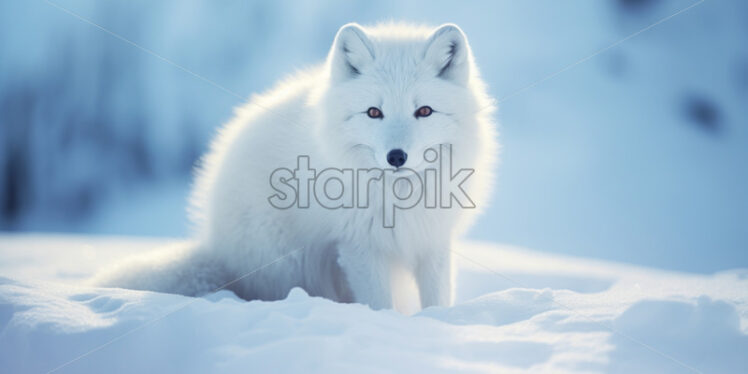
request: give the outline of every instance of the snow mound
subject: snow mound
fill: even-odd
[[[545,373],[610,372],[619,373],[746,372],[748,368],[748,281],[745,271],[732,271],[707,276],[668,272],[611,263],[540,254],[527,250],[500,246],[463,243],[458,250],[466,260],[459,261],[459,283],[455,306],[429,308],[410,316],[393,311],[374,311],[360,304],[340,304],[307,295],[302,289],[293,289],[284,300],[274,302],[244,301],[225,290],[200,298],[129,290],[83,287],[78,281],[101,265],[149,246],[147,241],[53,237],[20,237],[0,238],[0,323],[0,361],[3,372],[183,372],[522,372]],[[102,250],[82,261],[77,272],[78,278],[51,273],[31,279],[23,273],[28,267],[51,268],[49,264],[87,252],[99,246]],[[484,294],[472,298],[471,284]]]

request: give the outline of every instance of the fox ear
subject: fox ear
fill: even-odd
[[[344,81],[360,75],[363,68],[374,60],[374,51],[371,42],[362,27],[355,23],[350,23],[341,27],[336,36],[329,56],[329,60],[331,77],[334,81]]]
[[[436,76],[463,85],[467,84],[469,75],[468,46],[467,40],[464,34],[460,28],[453,24],[444,24],[436,29],[426,43],[424,55],[424,60],[433,70]]]

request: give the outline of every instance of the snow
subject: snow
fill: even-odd
[[[242,301],[226,290],[200,298],[118,289],[90,288],[81,282],[105,264],[175,241],[170,239],[43,235],[2,235],[0,245],[0,371],[16,373],[39,372],[247,372],[385,372],[682,373],[686,372],[735,373],[748,371],[748,269],[704,275],[660,270],[605,261],[549,254],[511,246],[471,242],[459,243],[454,250],[459,271],[455,306],[434,307],[409,315],[390,310],[374,311],[360,304],[341,304],[309,296],[301,289],[293,289],[285,300],[273,302]]]

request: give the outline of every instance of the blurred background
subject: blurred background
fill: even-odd
[[[699,0],[517,1],[267,1],[69,1],[0,1],[0,230],[6,232],[53,232],[176,237],[190,235],[185,210],[193,165],[207,147],[217,128],[232,117],[232,109],[242,103],[238,98],[138,48],[145,48],[243,96],[263,91],[290,72],[322,62],[340,25],[353,21],[366,24],[395,19],[435,25],[453,21],[465,30],[490,91],[500,102],[498,116],[502,155],[494,201],[468,236],[473,239],[514,244],[537,250],[705,273],[748,265],[748,1],[707,1],[676,15]],[[639,31],[635,36],[588,59],[581,60]]]

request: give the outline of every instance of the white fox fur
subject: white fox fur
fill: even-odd
[[[451,304],[453,281],[451,243],[469,225],[477,210],[486,205],[497,147],[493,114],[494,104],[479,76],[467,39],[458,27],[449,23],[435,29],[395,24],[366,27],[348,23],[338,31],[326,62],[318,67],[295,75],[267,93],[252,98],[220,132],[198,173],[192,207],[198,229],[194,241],[148,257],[126,262],[100,274],[94,281],[99,285],[198,295],[226,286],[244,299],[276,300],[284,298],[292,287],[303,287],[309,294],[343,302],[360,302],[377,309],[393,307],[393,268],[410,270],[418,287],[422,307]],[[277,193],[269,183],[270,174],[277,168],[295,169],[298,155],[308,155],[311,168],[389,169],[386,154],[391,149],[404,149],[410,156],[405,166],[422,173],[425,164],[419,160],[427,148],[451,144],[453,169],[466,168],[476,170],[462,186],[478,209],[466,209],[453,202],[451,208],[426,209],[422,203],[408,210],[397,210],[394,228],[383,227],[382,186],[372,185],[369,208],[326,209],[313,202],[309,208],[276,209],[267,198]],[[426,105],[434,109],[429,117],[415,118],[415,110]],[[366,114],[369,107],[380,108],[384,118],[371,118]]]

